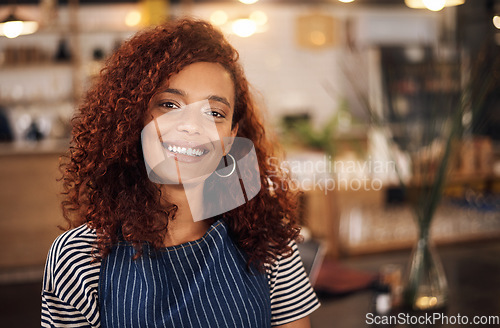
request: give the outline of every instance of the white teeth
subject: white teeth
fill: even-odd
[[[204,152],[203,150],[190,148],[180,147],[169,145],[168,144],[167,149],[171,152],[187,155],[190,156],[200,156],[204,154]]]

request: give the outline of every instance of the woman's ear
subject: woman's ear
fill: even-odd
[[[236,137],[238,130],[239,126],[237,122],[231,131],[231,137],[234,137],[232,138]]]
[[[235,136],[236,137],[238,129],[238,124],[236,124],[231,131],[230,136],[230,137],[223,139],[228,140],[226,145],[224,141],[223,143],[224,155],[226,155],[229,153],[234,141]]]

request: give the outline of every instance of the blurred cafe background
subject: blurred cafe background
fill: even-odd
[[[276,170],[265,173],[271,176],[283,170],[289,174],[300,197],[300,215],[304,238],[303,259],[323,306],[311,316],[312,327],[367,327],[366,313],[398,313],[421,231],[427,226],[447,283],[445,301],[438,310],[449,315],[500,316],[500,92],[500,0],[118,0],[0,0],[0,320],[2,327],[35,327],[39,324],[41,283],[45,259],[51,243],[65,225],[60,208],[58,159],[67,152],[70,135],[70,120],[82,96],[97,75],[106,57],[140,28],[186,14],[205,19],[218,26],[238,50],[248,78],[265,115],[265,123],[284,147],[284,164],[278,166],[276,158],[268,160]],[[403,322],[392,327],[408,327]],[[411,311],[430,309],[425,306]]]

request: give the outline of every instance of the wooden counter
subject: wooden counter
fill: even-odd
[[[43,267],[49,249],[54,239],[62,232],[57,226],[64,223],[60,203],[59,192],[61,184],[56,179],[61,176],[58,169],[60,154],[63,148],[61,144],[50,144],[46,143],[37,148],[35,144],[24,148],[17,144],[3,144],[0,148],[0,250],[0,270],[4,271],[26,267]]]

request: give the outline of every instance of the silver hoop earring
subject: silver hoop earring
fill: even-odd
[[[226,156],[228,156],[232,159],[233,163],[233,167],[230,173],[226,175],[222,175],[217,172],[217,169],[215,172],[219,177],[223,178],[231,176],[234,172],[236,167],[236,163],[235,159],[232,155],[228,153]]]

